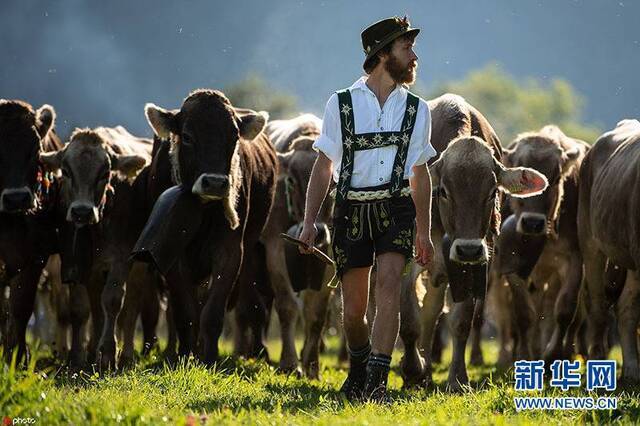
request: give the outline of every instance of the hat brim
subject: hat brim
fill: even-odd
[[[384,39],[373,48],[367,55],[363,63],[363,68],[366,69],[366,66],[369,60],[373,58],[382,48],[386,46],[392,42],[396,39],[407,34],[412,34],[415,38],[421,30],[418,28],[407,28],[409,29],[404,29],[391,34]]]

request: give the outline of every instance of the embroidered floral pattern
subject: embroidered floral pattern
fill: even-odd
[[[400,248],[410,250],[413,246],[413,237],[411,229],[405,229],[400,231],[397,237],[393,240],[393,244]]]

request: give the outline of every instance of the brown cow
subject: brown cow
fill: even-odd
[[[495,259],[499,274],[508,280],[512,294],[511,307],[516,326],[516,339],[515,355],[517,359],[537,359],[542,354],[547,364],[559,359],[569,357],[573,351],[573,342],[565,339],[568,327],[575,315],[582,276],[582,258],[579,248],[576,223],[578,196],[578,174],[583,157],[589,148],[585,142],[567,137],[558,127],[549,125],[536,132],[523,133],[504,151],[503,162],[506,166],[520,166],[533,168],[544,174],[549,182],[549,188],[540,195],[526,199],[510,197],[510,205],[513,215],[504,222],[498,242]]]
[[[328,303],[332,293],[332,289],[322,285],[327,267],[314,257],[300,254],[293,246],[287,247],[279,235],[302,222],[306,192],[312,167],[318,155],[312,148],[313,143],[320,133],[321,120],[312,114],[305,114],[293,119],[271,121],[266,130],[277,150],[280,166],[276,194],[272,210],[261,239],[266,249],[266,265],[275,299],[275,306],[279,316],[283,343],[280,368],[285,371],[296,371],[298,363],[295,346],[295,328],[299,309],[294,292],[309,289],[303,293],[303,312],[305,332],[305,341],[302,353],[303,372],[309,377],[317,378],[319,373],[319,345],[327,313]],[[331,217],[332,203],[325,203],[319,217],[319,228],[326,230]],[[328,246],[328,232],[319,233],[318,244],[326,250]],[[295,234],[298,227],[291,231]],[[316,281],[310,285],[309,281]]]
[[[218,357],[218,339],[221,334],[225,310],[236,302],[234,289],[245,256],[254,253],[271,208],[275,191],[277,164],[275,150],[263,132],[267,118],[266,114],[236,110],[222,92],[211,90],[195,90],[184,100],[179,110],[169,111],[148,103],[145,109],[149,123],[159,137],[172,139],[173,167],[179,185],[164,192],[156,203],[147,224],[134,248],[134,256],[152,262],[165,278],[169,287],[176,326],[180,340],[179,351],[182,356],[196,350],[196,341],[192,332],[199,330],[200,358],[206,363],[214,363]],[[196,286],[205,283],[207,287],[206,301],[200,311],[194,297]]]
[[[432,236],[435,247],[435,255],[423,304],[423,335],[425,363],[421,359],[416,344],[420,335],[419,308],[414,284],[421,268],[415,266],[403,282],[405,294],[402,306],[402,320],[400,333],[406,348],[401,365],[405,382],[410,384],[418,379],[431,383],[431,350],[435,326],[442,310],[447,286],[453,299],[449,323],[454,347],[447,385],[450,390],[459,390],[468,383],[464,354],[474,314],[486,292],[487,272],[490,251],[488,247],[499,225],[499,189],[509,194],[524,197],[539,194],[546,186],[546,179],[540,173],[528,168],[507,168],[500,162],[501,152],[499,140],[487,120],[472,106],[459,96],[447,94],[429,102],[432,118],[432,144],[441,155],[430,167],[434,189],[432,223]]]
[[[584,159],[580,175],[578,222],[579,240],[585,267],[585,281],[589,352],[589,358],[600,359],[605,358],[605,333],[607,326],[607,312],[610,305],[616,304],[617,322],[623,357],[622,380],[636,383],[640,378],[637,343],[637,331],[640,313],[640,238],[640,168],[640,122],[636,120],[623,120],[612,130],[600,136]]]
[[[0,99],[0,258],[4,264],[6,283],[10,282],[8,324],[2,328],[6,330],[3,334],[6,356],[11,357],[12,350],[17,348],[17,355],[19,360],[28,355],[25,336],[28,321],[33,311],[35,297],[42,270],[49,257],[56,249],[56,239],[53,215],[57,185],[55,181],[45,174],[38,162],[39,153],[59,150],[62,145],[54,130],[56,113],[50,105],[44,105],[36,111],[27,102]]]
[[[86,362],[80,331],[91,315],[93,328],[90,349],[92,355],[97,346],[103,356],[101,367],[115,366],[115,322],[124,293],[124,285],[129,272],[129,254],[137,236],[133,231],[135,223],[131,208],[135,206],[136,195],[133,186],[133,179],[149,160],[152,146],[151,141],[131,136],[122,126],[113,129],[100,127],[94,130],[76,129],[64,149],[54,153],[41,155],[41,161],[51,171],[62,171],[60,198],[58,204],[63,270],[70,264],[78,271],[77,275],[63,273],[63,279],[71,284],[70,302],[77,312],[72,317],[72,345],[70,355],[70,365],[81,366]]]

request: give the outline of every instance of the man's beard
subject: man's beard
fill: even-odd
[[[404,66],[394,54],[390,54],[385,64],[385,69],[389,74],[394,81],[398,84],[405,84],[410,85],[414,83],[416,78],[417,62],[413,67],[411,62]]]

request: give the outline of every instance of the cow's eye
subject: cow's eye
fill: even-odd
[[[70,179],[71,179],[71,173],[65,168],[63,168],[61,169],[63,177]]]
[[[191,146],[193,145],[193,141],[192,137],[188,134],[187,135],[186,133],[182,135],[181,143],[186,146]]]

